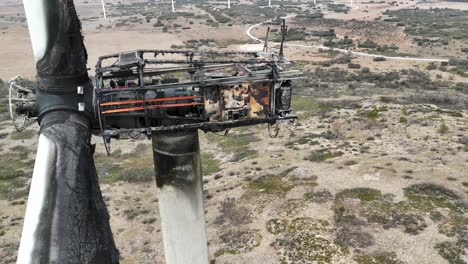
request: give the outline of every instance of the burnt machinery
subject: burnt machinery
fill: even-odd
[[[129,135],[133,137],[143,134],[149,135],[155,131],[179,131],[193,129],[200,129],[206,132],[216,132],[235,127],[262,123],[273,124],[282,120],[290,120],[296,118],[291,112],[291,80],[299,76],[300,71],[287,71],[283,68],[288,62],[272,53],[196,51],[186,50],[139,50],[100,57],[96,66],[95,107],[101,133],[107,143],[114,137]]]
[[[119,53],[100,57],[96,66],[95,84],[93,106],[95,117],[93,128],[94,134],[103,136],[108,151],[111,138],[130,137],[149,135],[156,131],[180,131],[194,129],[200,129],[206,132],[217,132],[236,127],[264,123],[271,125],[281,121],[296,119],[291,113],[291,80],[299,77],[301,72],[294,70],[285,70],[289,62],[273,53],[267,52],[230,52],[175,50],[138,50],[129,52]],[[23,87],[19,77],[10,80],[10,113],[16,128],[22,130],[36,121],[38,112],[35,108],[35,89],[31,87]],[[86,103],[75,100],[77,111],[85,111]],[[83,87],[77,86],[77,94],[84,93]]]

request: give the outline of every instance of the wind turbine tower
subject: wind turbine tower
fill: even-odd
[[[107,19],[106,13],[105,4],[104,0],[101,0],[103,12],[104,19]]]
[[[172,6],[172,12],[175,12],[174,0],[171,0]]]
[[[268,0],[268,6],[271,7],[271,0]],[[314,0],[314,1],[315,1],[316,0]]]
[[[230,0],[228,0],[227,4],[228,2],[228,8],[230,8]]]

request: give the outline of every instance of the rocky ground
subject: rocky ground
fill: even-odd
[[[466,94],[459,92],[422,92],[436,104],[416,100],[411,90],[394,91],[389,98],[385,89],[377,91],[364,87],[352,92],[361,95],[324,96],[322,90],[296,88],[297,92],[310,96],[295,96],[294,105],[300,120],[293,124],[282,124],[277,138],[270,138],[265,126],[233,129],[227,136],[200,133],[204,175],[206,218],[211,263],[467,263],[468,134],[467,107],[454,107],[443,103],[455,96],[466,104]],[[122,263],[161,263],[163,258],[156,189],[153,175],[150,142],[144,139],[119,141],[113,144],[113,156],[107,157],[103,152],[103,146],[98,144],[96,158],[103,193],[111,215],[111,222],[117,244],[122,256]],[[0,229],[2,263],[14,262],[25,207],[27,184],[34,155],[36,133],[34,128],[22,134],[12,134],[7,121],[2,121],[2,161]],[[446,100],[435,101],[436,94]],[[327,93],[334,94],[334,88],[328,88]]]

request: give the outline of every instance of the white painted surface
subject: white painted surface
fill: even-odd
[[[46,4],[47,0],[25,0],[23,1],[31,40],[35,62],[38,62],[45,54],[47,47],[48,42],[47,37],[48,37],[46,9]]]
[[[174,0],[171,0],[172,8],[172,12],[175,12]]]
[[[35,239],[35,234],[39,227],[41,213],[47,210],[48,203],[47,198],[49,183],[51,175],[54,172],[49,169],[54,167],[57,153],[57,149],[54,143],[47,137],[41,134],[38,143],[38,147],[28,200],[21,239],[18,254],[17,264],[31,264],[36,263],[37,259],[32,259],[32,253],[37,242]]]
[[[193,168],[191,165],[186,168],[179,168],[179,170],[185,170],[194,176],[196,184],[186,185],[180,188],[180,186],[166,185],[158,189],[158,195],[162,232],[164,243],[164,253],[167,264],[208,264],[208,253],[203,201],[201,173],[196,173],[190,172]]]

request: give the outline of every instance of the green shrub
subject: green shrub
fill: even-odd
[[[211,153],[202,153],[201,157],[202,163],[202,169],[203,175],[210,175],[220,170],[221,169],[219,161],[216,159],[214,157]]]
[[[314,162],[322,162],[328,159],[334,158],[337,157],[342,156],[344,153],[340,151],[336,152],[333,152],[326,150],[321,149],[323,150],[318,150],[312,151],[310,155],[305,158],[305,160],[311,161]]]
[[[335,195],[336,199],[340,199],[351,198],[358,199],[362,201],[372,201],[377,200],[381,198],[381,194],[380,190],[370,188],[366,188],[362,188],[345,189],[345,190],[339,192]]]
[[[249,144],[258,140],[254,133],[240,133],[238,134],[230,134],[226,136],[220,138],[219,136],[214,135],[212,139],[219,139],[218,144],[226,154],[233,154],[232,161],[239,161],[248,158],[253,158],[257,156],[257,151],[249,148]]]
[[[448,132],[449,131],[449,127],[444,123],[442,123],[439,128],[438,131],[439,133],[444,134]]]
[[[149,182],[155,180],[155,175],[154,168],[121,168],[120,166],[116,166],[109,171],[109,175],[102,178],[103,182],[110,183],[114,182],[121,181],[132,183],[143,182]]]
[[[380,115],[378,109],[375,107],[373,107],[373,109],[367,113],[367,117],[370,119],[374,120],[377,119]]]

